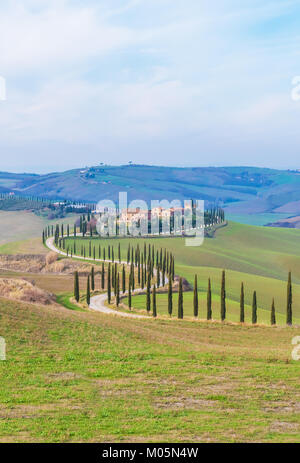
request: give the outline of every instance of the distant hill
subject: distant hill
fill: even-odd
[[[36,196],[54,199],[67,199],[95,203],[102,199],[110,199],[117,200],[119,191],[127,191],[129,200],[142,199],[148,201],[155,199],[204,199],[207,206],[215,204],[226,207],[228,212],[235,214],[250,214],[283,212],[289,215],[300,215],[300,171],[284,171],[271,169],[251,167],[206,167],[184,168],[137,165],[111,166],[99,166],[43,175],[29,174],[17,174],[0,172],[0,192],[7,192],[12,191],[19,195]]]
[[[287,218],[278,220],[278,221],[272,223],[268,223],[266,226],[274,227],[287,228],[293,228],[300,229],[300,216],[296,216],[296,217]]]

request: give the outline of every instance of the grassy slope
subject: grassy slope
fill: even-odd
[[[52,221],[39,217],[32,212],[22,211],[14,212],[0,211],[0,253],[6,254],[25,253],[34,253],[34,254],[43,252],[43,247],[39,245],[42,232],[47,225],[56,225],[56,223],[73,224],[76,216],[71,214],[64,218]],[[25,242],[30,239],[32,241]]]
[[[150,201],[154,199],[188,199],[194,197],[215,203],[216,198],[228,205],[228,211],[238,213],[276,212],[277,208],[290,202],[299,200],[299,188],[300,178],[298,172],[284,171],[251,167],[226,167],[212,168],[206,167],[182,168],[134,165],[128,166],[105,166],[90,168],[88,172],[81,174],[79,169],[33,177],[11,174],[0,173],[0,187],[15,186],[19,192],[38,196],[45,195],[57,198],[76,200],[97,201],[104,198],[117,200],[120,191],[127,191],[129,200],[138,198]]]
[[[43,221],[33,213],[24,211],[12,212],[0,211],[0,245],[9,242],[25,239],[29,237],[35,237],[39,236],[44,226]]]
[[[269,321],[269,313],[272,297],[275,297],[277,313],[285,313],[286,299],[286,278],[289,270],[293,271],[294,289],[294,313],[297,322],[300,317],[300,230],[267,228],[250,226],[234,223],[230,223],[228,227],[219,230],[214,239],[206,239],[202,247],[186,247],[183,238],[145,240],[158,248],[165,247],[174,253],[176,260],[176,273],[183,276],[192,284],[196,272],[198,276],[199,291],[206,292],[208,276],[212,278],[213,293],[218,297],[220,293],[220,285],[221,269],[227,269],[227,298],[233,301],[232,308],[233,319],[236,318],[236,304],[239,300],[241,280],[245,282],[246,296],[246,304],[251,305],[253,290],[257,291],[259,308],[269,311],[265,316],[262,312],[262,320],[266,317]],[[126,258],[128,243],[133,241],[121,239],[122,258]],[[119,240],[102,240],[101,244],[106,247],[112,243],[117,250]],[[190,309],[189,304],[189,299],[187,299],[187,314]],[[89,239],[83,240],[87,249]],[[139,243],[142,248],[144,240],[140,239]],[[204,309],[205,301],[202,305],[202,312]],[[141,303],[137,303],[137,307],[141,307]],[[98,245],[99,239],[94,240]],[[220,309],[216,308],[218,314]]]
[[[285,442],[300,441],[299,417],[299,383],[300,363],[291,360],[291,339],[296,329],[253,328],[182,322],[126,320],[93,313],[70,311],[53,307],[41,307],[10,302],[0,299],[1,331],[7,342],[7,362],[0,362],[0,375],[1,379],[0,402],[1,411],[0,430],[1,441],[22,442],[118,441],[137,442],[266,441]]]

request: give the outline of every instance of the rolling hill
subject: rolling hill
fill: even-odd
[[[251,167],[206,167],[184,168],[136,165],[112,166],[100,165],[99,166],[43,175],[29,174],[16,174],[0,172],[0,192],[12,191],[19,195],[38,196],[55,199],[66,199],[96,203],[101,199],[110,199],[117,200],[119,191],[127,191],[129,200],[142,199],[148,201],[152,199],[188,199],[193,198],[204,199],[207,205],[218,204],[226,207],[228,213],[237,215],[242,214],[253,215],[269,213],[289,215],[295,215],[300,214],[300,171],[288,171]]]

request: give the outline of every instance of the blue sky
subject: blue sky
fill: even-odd
[[[132,161],[139,163],[186,166],[213,165],[253,165],[280,168],[300,168],[299,152],[300,132],[300,102],[291,99],[292,79],[300,74],[300,1],[284,0],[218,0],[212,1],[188,0],[7,0],[0,3],[0,75],[6,79],[7,99],[0,102],[0,170],[45,172],[97,164],[101,162],[116,164]]]

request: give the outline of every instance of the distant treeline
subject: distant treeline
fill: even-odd
[[[77,202],[65,200],[64,201],[52,200],[46,198],[33,196],[22,196],[14,194],[8,193],[0,193],[0,210],[13,211],[27,210],[31,210],[35,212],[47,209],[50,211],[60,211],[64,214],[54,214],[53,219],[63,216],[67,213],[72,213],[83,214],[89,213],[95,208],[95,204],[89,204],[81,202]]]

